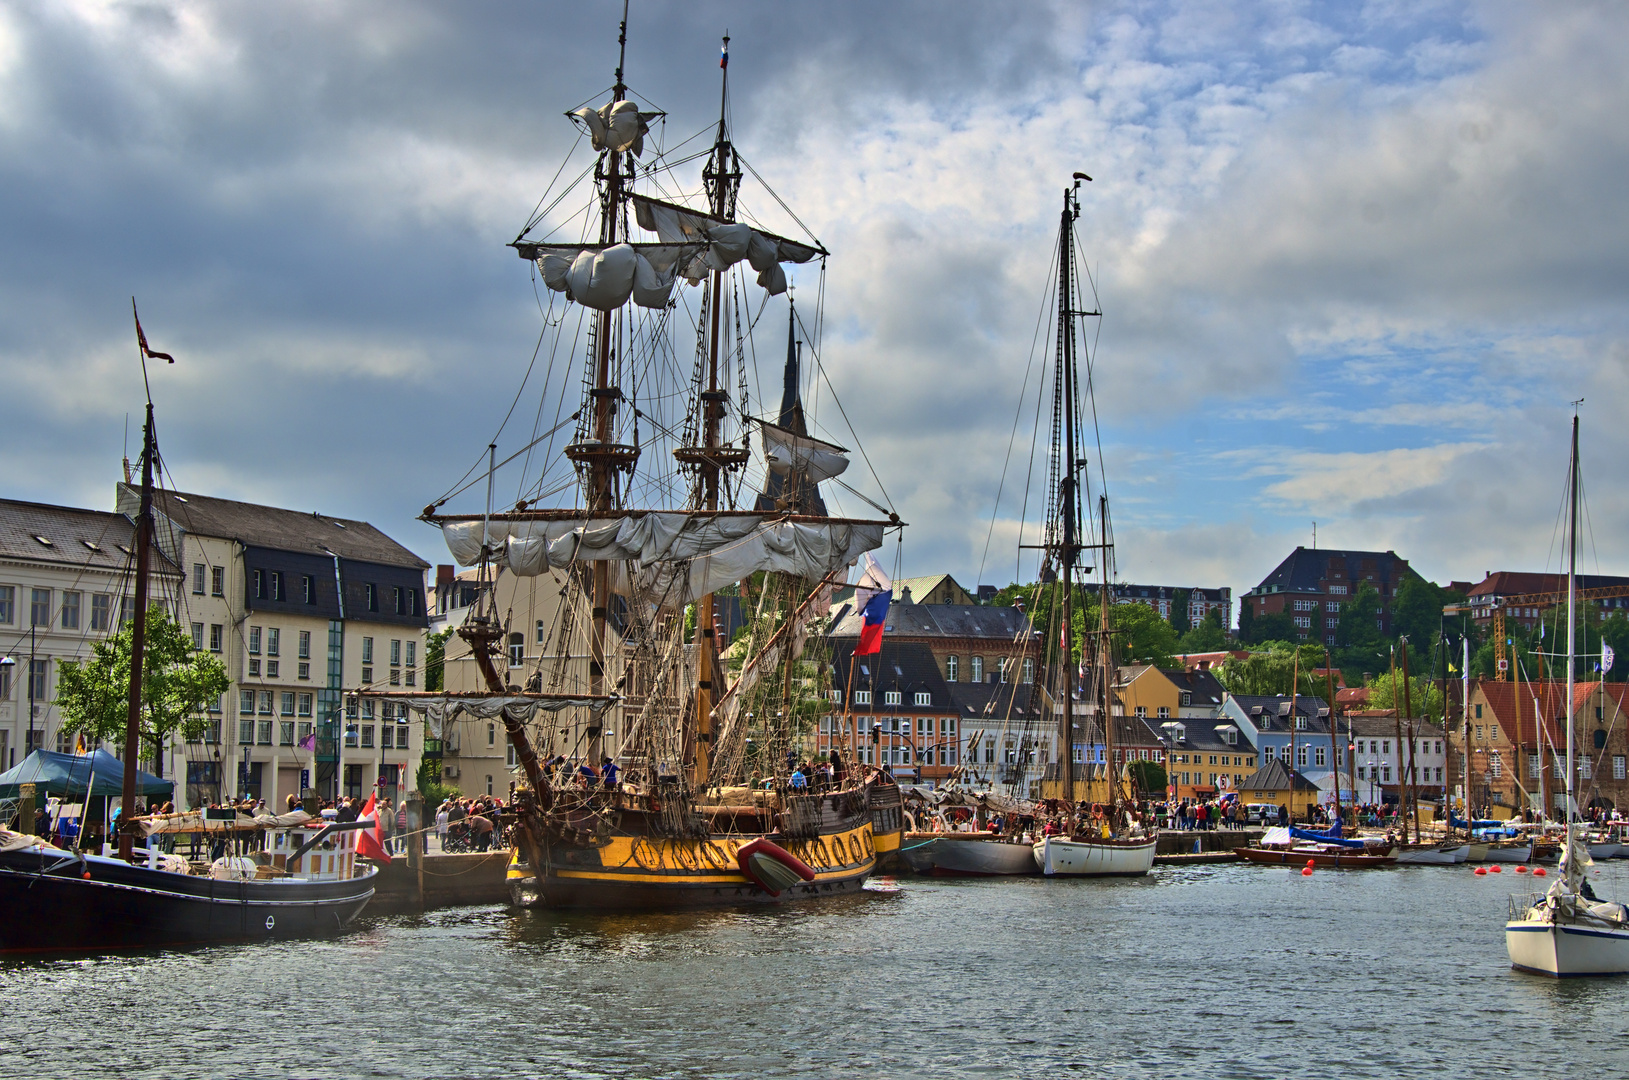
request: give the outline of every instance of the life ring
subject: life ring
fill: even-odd
[[[632,859],[643,869],[649,871],[659,870],[664,866],[660,850],[647,838],[639,838],[632,846]]]
[[[830,850],[824,837],[820,838],[813,843],[813,850],[816,855],[818,866],[822,869],[828,869],[833,862]]]
[[[865,854],[867,858],[875,858],[875,847],[873,834],[869,829],[863,832],[863,839]]]
[[[712,869],[717,870],[723,869],[727,865],[725,852],[719,845],[712,841],[706,841],[701,848],[702,857]]]
[[[675,862],[678,868],[690,871],[696,871],[699,867],[700,859],[697,849],[691,842],[679,841],[672,846]]]
[[[847,844],[851,858],[851,862],[857,864],[863,861],[864,856],[863,848],[857,835],[852,833],[847,837]]]

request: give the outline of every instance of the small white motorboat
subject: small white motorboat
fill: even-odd
[[[1015,836],[990,833],[912,832],[904,835],[900,855],[913,872],[938,876],[1002,876],[1035,875],[1038,870],[1030,845]]]

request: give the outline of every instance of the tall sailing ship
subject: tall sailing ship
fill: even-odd
[[[398,696],[428,718],[433,735],[462,715],[502,722],[518,773],[509,882],[517,905],[660,909],[834,896],[858,890],[900,835],[900,793],[889,777],[857,764],[859,741],[815,771],[799,755],[815,722],[833,711],[830,665],[821,645],[833,588],[901,522],[896,514],[837,479],[851,464],[847,448],[821,437],[804,402],[800,356],[807,349],[817,371],[826,250],[811,233],[797,240],[766,228],[749,212],[740,189],[752,170],[731,141],[727,42],[721,55],[721,112],[704,153],[697,137],[666,146],[667,113],[645,107],[624,81],[626,7],[610,100],[569,112],[594,161],[530,220],[511,246],[537,271],[546,305],[543,356],[581,362],[580,385],[560,387],[561,413],[571,397],[578,409],[549,432],[540,421],[516,459],[544,460],[541,477],[524,477],[512,508],[494,509],[495,445],[486,453],[487,506],[479,513],[443,512],[452,494],[425,509],[457,561],[475,575],[477,599],[457,631],[483,677],[479,693]],[[536,628],[558,658],[517,673],[504,652],[517,634],[494,586],[504,574],[541,579],[560,596],[554,623]],[[753,412],[754,328],[783,294],[789,328],[781,407],[772,419]],[[817,270],[815,315],[791,304],[787,267]],[[870,506],[866,517],[830,514],[820,487],[829,482]],[[700,195],[686,199],[682,166],[700,160]],[[577,216],[553,214],[574,191],[592,186]],[[679,339],[695,342],[692,363],[679,361]],[[568,672],[573,654],[587,659],[585,679]],[[841,411],[827,382],[822,411]],[[769,191],[782,216],[802,228],[792,211]]]

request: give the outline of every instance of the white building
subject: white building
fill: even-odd
[[[423,572],[429,565],[366,522],[190,494],[159,492],[154,501],[157,545],[184,578],[175,602],[178,622],[190,629],[195,645],[220,656],[233,685],[209,711],[216,721],[202,740],[174,745],[165,775],[186,776],[175,801],[192,805],[245,794],[279,806],[291,794],[366,796],[373,789],[394,800],[412,788],[423,750],[422,724],[409,722],[406,707],[347,694],[358,689],[419,689],[428,618]],[[133,517],[140,493],[126,483],[118,485],[117,508]]]
[[[134,585],[134,525],[120,514],[0,499],[0,767],[11,768],[35,748],[71,752],[74,740],[62,732],[62,718],[53,702],[58,686],[58,668],[63,660],[89,660],[95,644],[115,633],[120,619],[131,614]],[[173,609],[180,577],[176,564],[159,557],[151,561],[151,598]]]

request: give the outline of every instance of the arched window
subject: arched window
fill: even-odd
[[[1024,684],[1032,684],[1034,680],[1034,662],[1033,658],[1025,658],[1023,662],[1023,670],[1022,680]]]
[[[512,632],[509,636],[509,667],[520,667],[524,664],[525,650],[524,634]]]
[[[970,662],[970,674],[972,683],[982,683],[984,680],[984,658],[981,656],[972,656]]]

